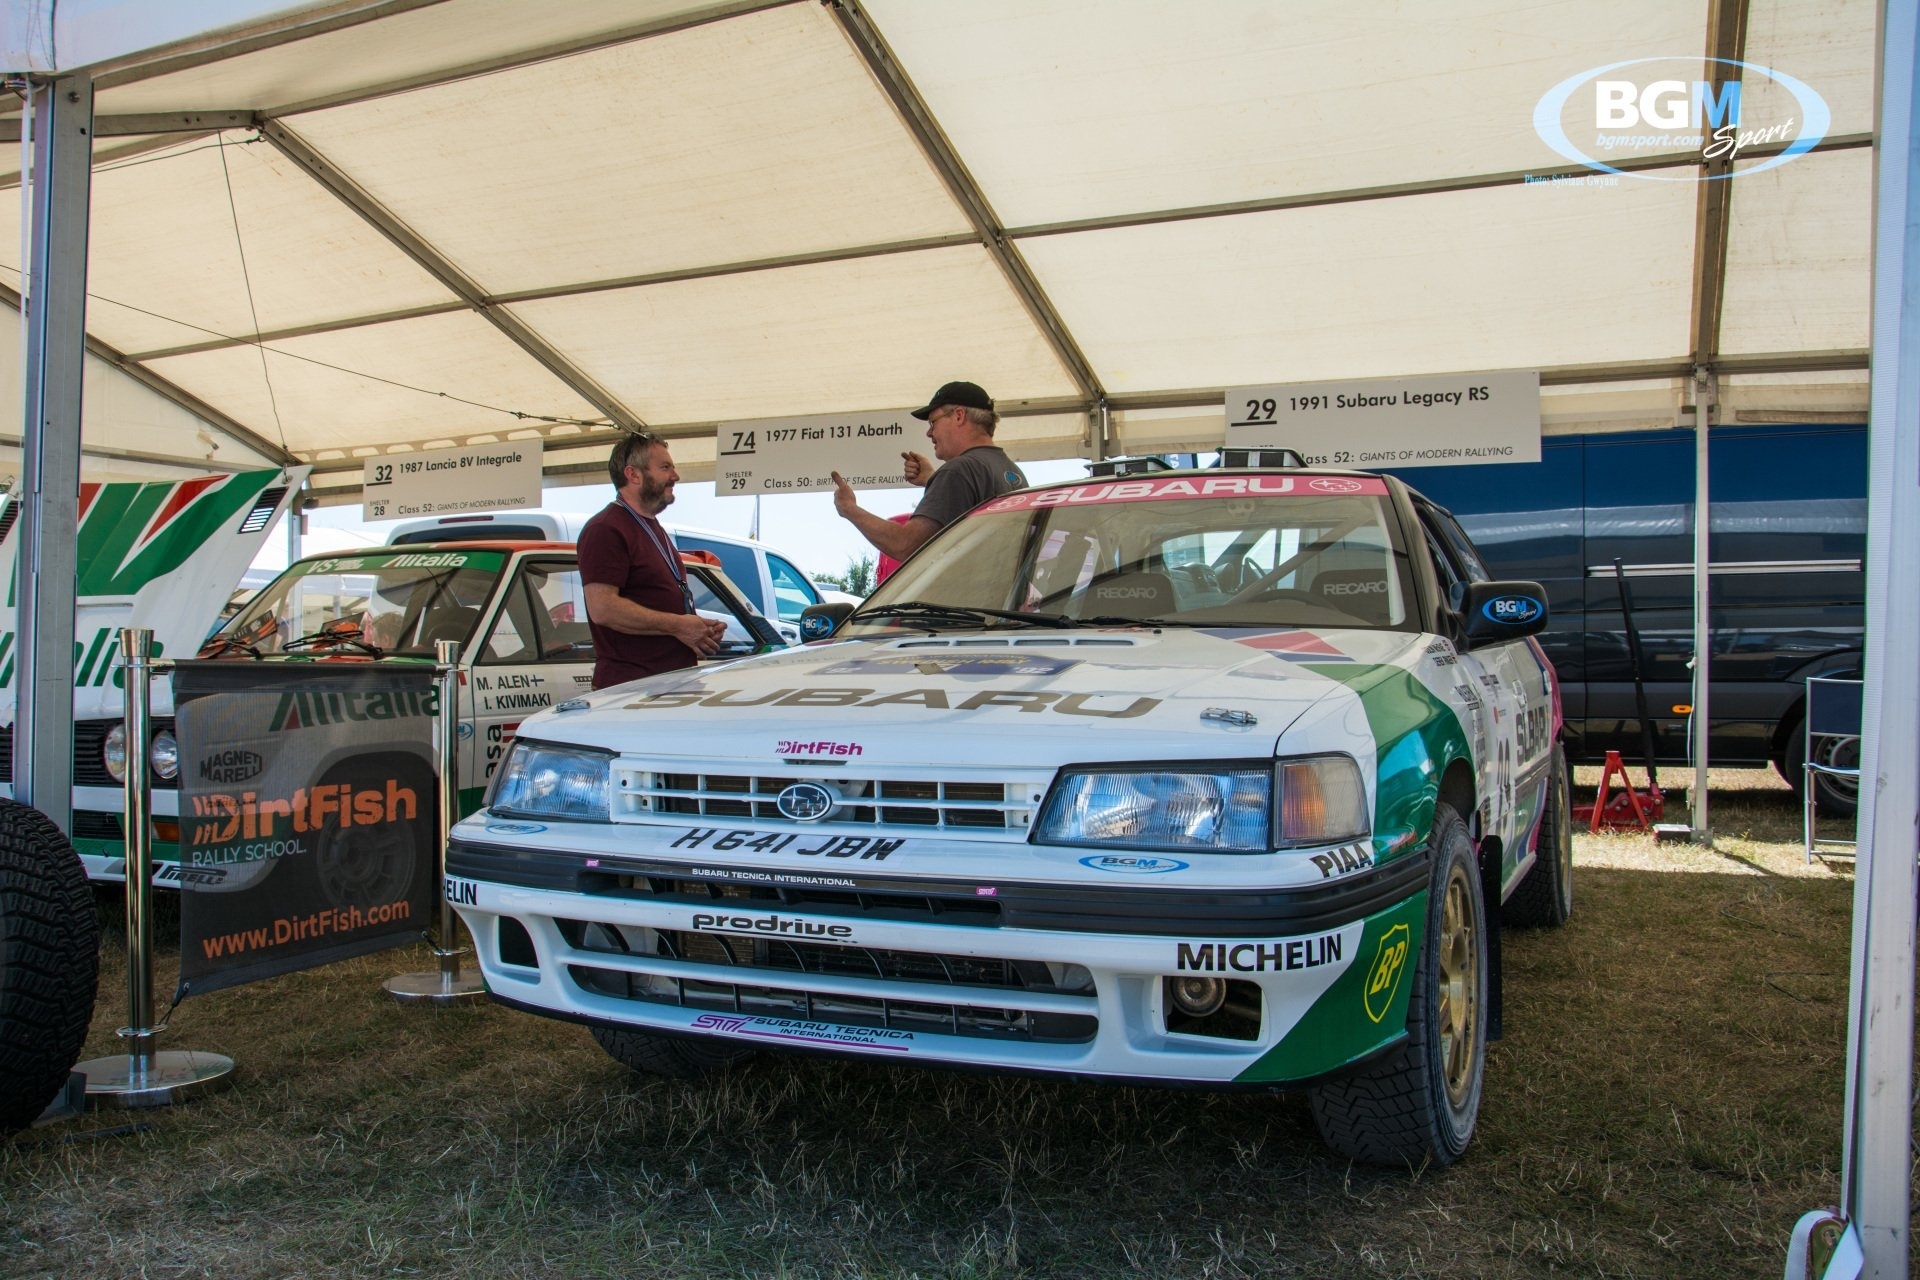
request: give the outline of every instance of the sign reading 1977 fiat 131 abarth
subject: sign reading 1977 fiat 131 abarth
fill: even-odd
[[[1504,923],[1558,925],[1571,911],[1571,850],[1555,676],[1531,637],[1545,622],[1545,598],[1534,583],[1492,582],[1453,519],[1395,480],[1362,473],[1259,467],[1112,475],[1004,495],[949,526],[861,606],[816,606],[807,647],[609,688],[526,718],[481,810],[455,829],[447,877],[495,998],[528,1011],[587,1023],[610,1054],[633,1067],[676,1075],[727,1066],[758,1049],[792,1049],[1131,1081],[1309,1090],[1322,1135],[1343,1154],[1383,1163],[1453,1160],[1467,1145],[1478,1113],[1494,984],[1492,931]]]

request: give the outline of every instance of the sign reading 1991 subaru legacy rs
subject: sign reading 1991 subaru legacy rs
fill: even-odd
[[[471,929],[490,992],[510,1006],[587,1023],[610,1054],[635,1068],[677,1075],[727,1065],[766,1047],[1131,1081],[1310,1090],[1321,1132],[1339,1152],[1377,1162],[1452,1161],[1469,1141],[1479,1106],[1499,923],[1560,924],[1571,910],[1571,848],[1555,677],[1533,639],[1547,611],[1536,584],[1491,581],[1455,521],[1395,480],[1362,473],[1263,468],[1121,475],[1010,493],[946,528],[862,606],[816,606],[807,622],[826,639],[795,650],[653,678],[566,702],[525,720],[481,811],[457,826],[448,854],[448,893]]]

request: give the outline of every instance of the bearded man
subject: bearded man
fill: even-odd
[[[578,560],[596,658],[592,688],[597,689],[693,665],[702,657],[717,652],[726,624],[696,614],[685,567],[670,535],[656,517],[673,501],[678,474],[665,441],[638,432],[616,442],[608,461],[609,477],[616,490],[615,500],[586,524],[578,540]]]

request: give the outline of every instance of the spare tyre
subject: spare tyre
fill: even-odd
[[[82,863],[65,835],[41,812],[8,799],[0,799],[0,1133],[29,1126],[62,1089],[81,1051],[91,1023],[98,979],[98,926],[92,896]]]

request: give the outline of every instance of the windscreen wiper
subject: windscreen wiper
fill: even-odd
[[[1133,617],[1113,615],[1097,615],[1074,620],[1077,625],[1205,628],[1221,626],[1216,622],[1203,622],[1161,617]]]
[[[923,601],[909,601],[882,607],[864,608],[850,615],[846,621],[884,617],[920,618],[926,619],[949,618],[960,621],[1006,620],[1028,626],[1055,628],[1067,628],[1079,625],[1078,621],[1056,614],[1034,613],[969,606],[947,605]]]
[[[383,656],[383,651],[376,646],[362,639],[362,632],[358,627],[324,627],[315,632],[286,641],[282,646],[283,653],[311,647],[348,648],[378,658]]]
[[[216,636],[205,642],[195,656],[202,659],[212,659],[222,657],[233,652],[239,652],[259,661],[264,657],[261,650],[251,643],[234,637]]]

